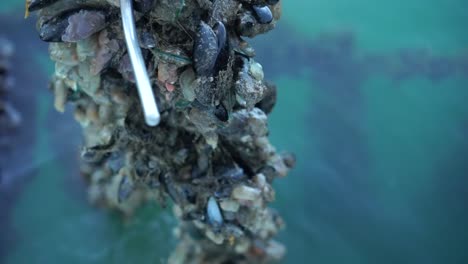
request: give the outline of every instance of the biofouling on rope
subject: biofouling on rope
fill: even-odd
[[[259,263],[278,261],[284,254],[286,248],[272,238],[285,225],[278,213],[267,205],[276,198],[272,183],[275,178],[284,177],[295,162],[293,154],[278,154],[268,139],[267,116],[272,110],[276,100],[276,87],[264,80],[263,66],[254,60],[255,50],[244,40],[272,30],[281,14],[281,0],[132,0],[28,0],[29,11],[38,11],[39,38],[50,43],[50,55],[55,64],[55,73],[52,81],[56,108],[62,112],[67,101],[75,105],[75,118],[83,128],[85,145],[82,149],[82,161],[81,171],[87,181],[89,198],[95,204],[119,210],[128,216],[145,201],[155,200],[165,207],[169,198],[173,201],[173,212],[180,222],[175,233],[181,241],[167,262],[172,263]]]

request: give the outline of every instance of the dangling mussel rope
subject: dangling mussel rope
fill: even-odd
[[[89,197],[93,203],[131,215],[138,206],[149,200],[156,200],[164,207],[171,198],[175,216],[181,221],[175,233],[181,242],[169,259],[168,263],[261,263],[277,261],[284,255],[286,248],[272,238],[285,225],[278,213],[267,205],[276,197],[271,183],[275,178],[284,177],[295,163],[292,154],[278,154],[268,140],[267,116],[276,102],[276,87],[265,81],[262,66],[254,60],[255,50],[244,40],[273,29],[281,13],[281,3],[276,0],[132,0],[75,0],[28,0],[29,11],[39,10],[38,31],[41,39],[51,43],[49,51],[56,68],[52,85],[55,96],[55,107],[63,112],[67,101],[75,105],[75,118],[83,128],[85,144],[83,148],[81,171],[87,181]]]

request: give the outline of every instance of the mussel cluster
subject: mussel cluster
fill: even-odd
[[[181,242],[169,259],[169,263],[261,263],[279,260],[285,252],[284,246],[271,239],[284,224],[276,211],[266,206],[276,197],[271,183],[275,178],[285,176],[294,163],[292,154],[278,154],[268,140],[267,116],[276,102],[276,87],[265,81],[262,66],[254,60],[255,50],[243,39],[261,34],[273,29],[281,14],[281,2],[272,0],[133,0],[139,41],[161,114],[161,123],[156,127],[150,127],[145,124],[141,109],[130,59],[126,47],[120,19],[119,0],[28,0],[29,11],[39,10],[38,30],[41,39],[50,42],[50,56],[56,64],[52,88],[55,95],[55,107],[62,112],[67,101],[75,104],[75,119],[83,126],[85,145],[82,150],[82,173],[88,183],[89,198],[93,203],[119,210],[129,215],[142,203],[149,200],[156,200],[164,206],[169,198],[173,201],[175,214],[181,221],[176,233]]]
[[[3,145],[2,141],[4,136],[13,128],[17,127],[21,121],[21,117],[19,113],[8,100],[7,96],[9,91],[13,85],[13,79],[11,75],[11,63],[10,61],[13,54],[14,50],[13,44],[5,38],[0,37],[0,145]]]

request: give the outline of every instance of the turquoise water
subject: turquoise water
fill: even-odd
[[[285,216],[287,227],[278,238],[289,247],[285,263],[362,264],[387,263],[468,263],[466,224],[468,220],[466,202],[468,191],[466,176],[468,115],[468,36],[465,29],[468,24],[468,2],[460,0],[434,1],[411,0],[405,1],[335,0],[299,1],[284,1],[283,19],[277,30],[254,41],[258,56],[266,71],[266,76],[279,86],[279,99],[270,121],[271,138],[279,150],[294,151],[298,158],[297,167],[289,176],[276,182],[277,200],[273,205]],[[31,154],[38,169],[27,171],[28,179],[19,183],[7,212],[9,244],[7,250],[0,250],[0,259],[10,263],[158,263],[165,258],[175,243],[170,237],[170,228],[173,224],[170,214],[152,205],[140,210],[134,220],[123,220],[116,216],[90,207],[86,201],[78,175],[66,169],[72,167],[76,156],[73,148],[64,152],[60,138],[73,135],[78,138],[77,132],[49,133],[52,120],[68,120],[71,116],[59,116],[52,109],[51,96],[44,85],[32,100],[35,106],[34,141]],[[12,25],[28,28],[24,34],[0,28],[15,38],[24,41],[24,35],[33,34],[32,23],[23,22],[21,16],[23,1],[0,2],[1,21],[16,20]],[[39,74],[44,81],[51,68],[44,47],[31,40],[20,45],[31,60],[24,69],[43,69]]]

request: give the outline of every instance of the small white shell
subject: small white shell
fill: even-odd
[[[262,189],[265,186],[266,182],[266,178],[264,174],[260,173],[254,176],[254,181],[258,188]]]
[[[224,240],[224,236],[221,234],[215,234],[212,230],[208,229],[205,234],[209,239],[215,243],[215,244],[220,245],[222,244]]]
[[[260,198],[261,193],[262,192],[258,189],[243,185],[239,186],[238,186],[233,190],[232,195],[232,197],[239,200],[244,200],[253,201]]]
[[[257,62],[253,61],[252,61],[250,65],[250,69],[249,70],[251,74],[256,80],[261,81],[264,79],[264,74],[262,65]]]
[[[221,207],[224,211],[233,212],[237,212],[239,210],[240,204],[233,200],[229,199],[227,200],[221,201],[220,205]]]

